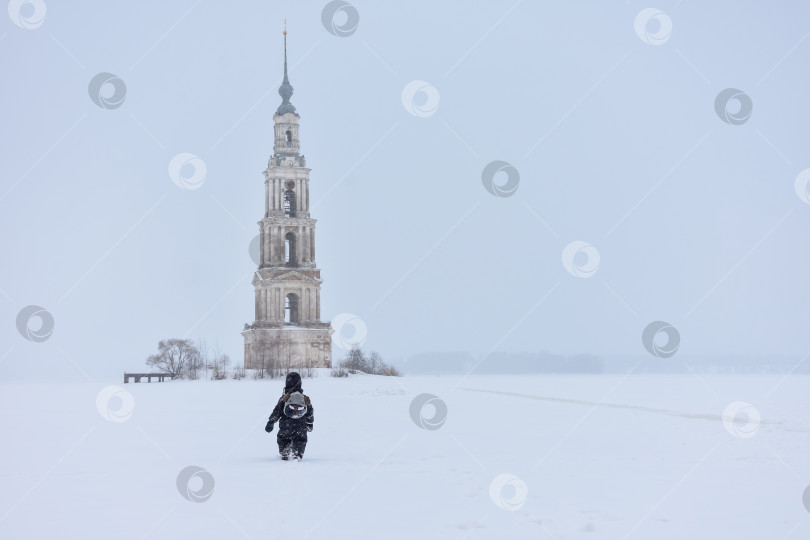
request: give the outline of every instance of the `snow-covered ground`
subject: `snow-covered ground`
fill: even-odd
[[[115,381],[69,384],[0,384],[0,477],[0,538],[165,539],[507,538],[590,539],[810,539],[810,516],[801,499],[810,481],[810,378],[803,376],[582,376],[539,376],[401,377],[356,376],[337,380],[323,375],[303,383],[314,404],[316,421],[303,462],[280,462],[274,436],[263,431],[265,420],[281,391],[282,381],[186,381],[125,385]],[[410,413],[413,400],[425,392],[440,399],[420,409],[428,429],[419,426]],[[737,401],[751,404],[744,412],[761,415],[760,425],[749,422],[726,407]],[[203,468],[187,482],[177,476],[190,465]],[[430,419],[446,405],[446,422]]]

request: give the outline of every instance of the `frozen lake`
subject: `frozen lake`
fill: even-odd
[[[503,376],[382,377],[361,375],[339,380],[322,375],[303,384],[315,407],[315,424],[303,462],[282,462],[278,458],[274,434],[263,432],[265,421],[281,392],[283,380],[191,381],[124,385],[116,381],[67,384],[1,384],[0,538],[226,539],[361,538],[720,539],[797,539],[810,537],[810,516],[801,497],[810,483],[810,379],[806,376],[757,375]],[[415,405],[416,421],[411,416],[412,401],[425,392],[437,397],[420,408]],[[181,480],[186,499],[178,488],[178,475],[188,466],[200,467],[189,481]]]

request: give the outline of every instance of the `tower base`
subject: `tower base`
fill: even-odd
[[[331,336],[332,330],[329,323],[315,322],[307,324],[295,325],[289,324],[255,323],[251,325],[245,325],[245,330],[241,333],[244,337],[244,368],[249,369],[279,369],[332,368]]]

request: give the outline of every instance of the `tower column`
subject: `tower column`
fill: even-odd
[[[299,231],[301,232],[300,240],[301,244],[301,266],[309,266],[309,232],[306,227],[299,227]]]
[[[265,249],[264,245],[265,239],[264,228],[260,225],[259,238],[259,249],[260,253],[259,254],[258,267],[261,268],[264,266],[265,260]]]
[[[299,179],[297,183],[297,192],[301,195],[297,199],[297,210],[299,214],[305,211],[306,194],[305,191],[305,183]]]
[[[265,319],[264,315],[265,311],[266,300],[265,295],[265,289],[259,289],[257,297],[257,320],[261,321]]]
[[[265,217],[268,217],[270,208],[269,209],[270,196],[269,198],[270,184],[269,179],[265,179]]]
[[[268,226],[263,226],[263,232],[264,256],[262,260],[262,266],[272,265],[273,252],[272,245],[272,237],[271,228]]]
[[[296,257],[296,266],[304,266],[304,247],[305,243],[303,235],[303,227],[298,225],[297,230],[297,234],[296,238],[297,242]]]
[[[284,233],[284,228],[280,226],[276,225],[274,228],[275,241],[276,245],[276,255],[273,265],[283,265],[285,256]]]

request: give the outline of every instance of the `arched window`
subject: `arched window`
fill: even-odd
[[[288,232],[285,236],[285,262],[287,267],[297,267],[296,246],[296,238],[294,233]]]
[[[291,189],[287,189],[284,194],[284,211],[286,217],[296,217],[297,213],[296,208],[296,197],[295,192]]]
[[[298,307],[298,297],[295,293],[290,293],[286,296],[285,303],[285,322],[295,324],[299,322]]]
[[[285,145],[288,147],[292,146],[292,135],[291,130],[287,130],[285,134]]]

